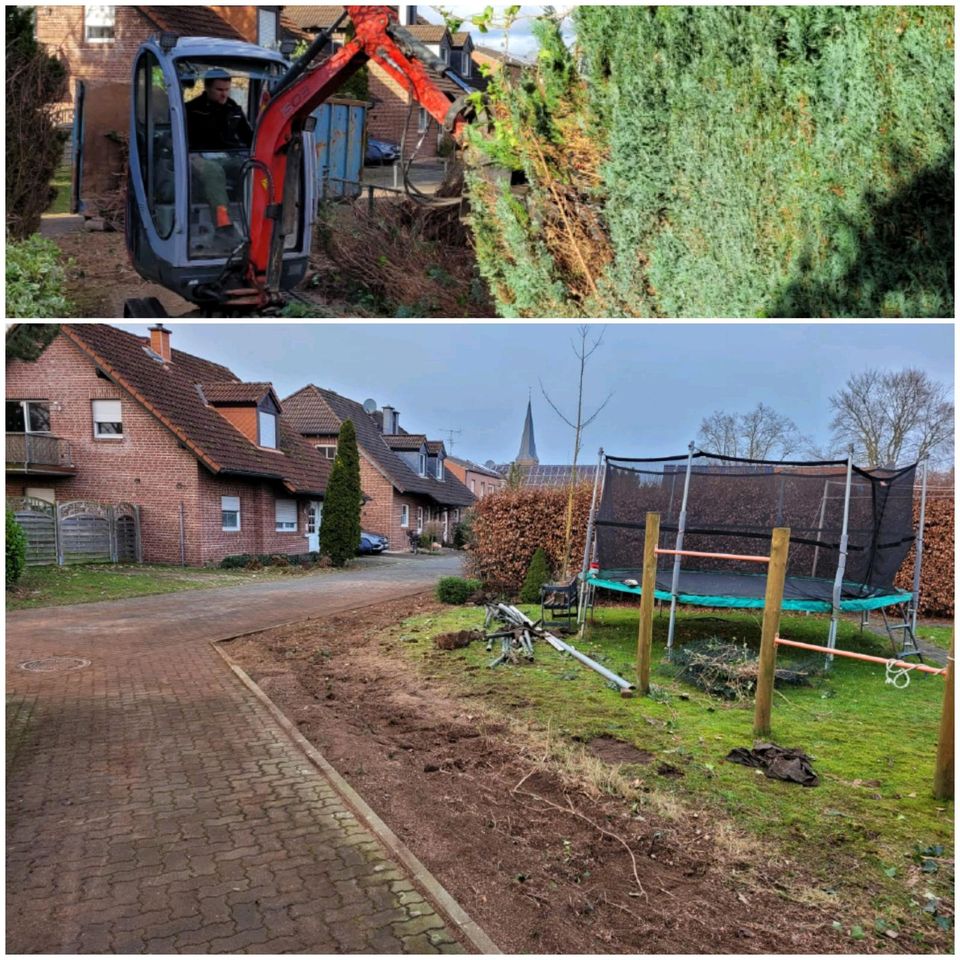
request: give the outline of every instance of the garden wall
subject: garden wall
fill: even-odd
[[[567,489],[522,488],[517,490],[508,489],[483,498],[474,507],[473,541],[469,549],[469,564],[472,575],[479,577],[487,586],[509,592],[519,591],[534,551],[542,545],[557,576],[563,548]],[[920,617],[952,617],[954,613],[954,498],[950,496],[928,500],[926,510]],[[572,566],[577,572],[581,566],[592,488],[586,484],[577,488],[574,507]],[[911,590],[913,573],[913,554],[912,550],[896,578],[896,585]],[[914,509],[914,521],[918,518],[919,496]]]

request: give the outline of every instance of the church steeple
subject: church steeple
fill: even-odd
[[[515,461],[519,466],[532,466],[540,464],[536,451],[532,414],[531,400],[528,399],[528,403],[519,452]]]

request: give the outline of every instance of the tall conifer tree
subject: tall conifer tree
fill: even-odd
[[[359,456],[354,425],[349,419],[341,424],[336,455],[327,486],[320,532],[320,555],[329,556],[334,566],[341,567],[356,554],[360,540],[361,527],[360,516],[362,497],[360,482]]]

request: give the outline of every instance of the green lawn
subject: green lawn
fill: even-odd
[[[535,664],[486,670],[495,655],[479,644],[449,652],[437,650],[431,638],[449,630],[482,626],[483,614],[475,608],[452,608],[440,616],[406,622],[398,632],[395,648],[496,711],[548,729],[573,746],[601,735],[612,736],[655,754],[653,762],[629,767],[640,807],[654,796],[680,802],[684,817],[699,810],[699,822],[731,821],[751,836],[774,843],[780,864],[795,868],[810,898],[835,906],[847,925],[861,925],[872,936],[883,933],[886,924],[910,934],[917,949],[930,949],[952,924],[953,868],[953,803],[934,801],[931,786],[944,682],[939,676],[915,674],[905,690],[886,685],[884,667],[837,658],[829,675],[810,686],[778,688],[773,707],[773,740],[783,746],[800,747],[812,757],[821,785],[811,789],[768,779],[749,768],[723,761],[730,749],[752,745],[753,703],[721,701],[675,678],[673,668],[663,663],[667,620],[662,614],[655,621],[653,691],[650,698],[621,699],[598,674],[538,643]],[[620,675],[633,680],[638,617],[636,607],[598,607],[595,624],[577,647]],[[741,612],[694,611],[680,614],[678,642],[711,636],[759,645],[760,617]],[[784,617],[781,636],[824,644],[828,620],[820,617]],[[838,634],[841,647],[889,657],[888,643],[846,621]],[[920,636],[949,646],[950,627],[920,629]],[[524,608],[535,620],[540,609]]]
[[[70,212],[72,172],[71,166],[69,162],[60,165],[55,173],[51,183],[57,189],[57,193],[53,201],[45,212],[51,214],[66,214]]]
[[[298,567],[268,567],[253,572],[243,569],[192,568],[156,565],[102,565],[53,566],[29,566],[17,584],[6,591],[6,610],[12,610],[110,600],[198,589],[232,586],[296,576],[310,576],[324,573],[319,567],[306,571]]]

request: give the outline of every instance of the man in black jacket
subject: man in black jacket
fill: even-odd
[[[213,211],[217,233],[233,235],[235,231],[228,211],[227,170],[237,175],[246,157],[210,158],[199,156],[198,152],[213,153],[248,148],[252,145],[253,132],[241,108],[230,96],[232,78],[224,69],[213,69],[204,76],[204,93],[186,104],[187,129],[192,168]]]

